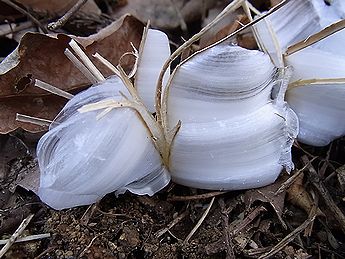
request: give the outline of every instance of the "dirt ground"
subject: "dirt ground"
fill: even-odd
[[[11,161],[11,169],[6,182],[1,182],[1,215],[0,230],[3,238],[10,236],[25,217],[33,213],[33,219],[22,235],[28,236],[38,234],[50,233],[50,237],[28,242],[14,244],[6,254],[5,258],[258,258],[272,252],[271,258],[345,258],[345,239],[339,222],[327,201],[306,169],[302,186],[293,184],[285,197],[285,191],[277,195],[273,195],[289,177],[284,173],[275,184],[255,190],[228,192],[209,192],[171,184],[162,191],[152,197],[135,195],[127,193],[117,197],[113,194],[109,194],[97,204],[60,211],[52,210],[40,202],[36,195],[20,187],[14,188],[16,180],[31,171],[37,169],[35,162],[32,158],[25,155]],[[307,152],[311,156],[317,156],[313,162],[319,173],[328,164],[324,177],[317,183],[326,187],[335,205],[344,212],[344,185],[339,185],[339,177],[332,168],[344,163],[344,140],[337,140],[330,147],[319,149],[304,147],[295,149],[297,168],[303,168],[298,158]],[[307,212],[308,206],[314,206],[320,210],[312,224],[302,225],[309,219]],[[302,199],[305,191],[309,194],[313,202],[305,208],[297,199]],[[198,221],[205,216],[199,227]],[[205,214],[210,205],[210,211]]]

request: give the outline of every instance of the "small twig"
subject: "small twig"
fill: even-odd
[[[327,247],[322,247],[324,246],[319,245],[319,255],[323,254],[321,252],[321,250],[329,253],[333,255],[332,256],[331,258],[337,258],[344,259],[345,257],[344,258],[343,253],[341,254],[336,251],[328,249]],[[321,259],[321,255],[319,258]],[[334,256],[335,255],[337,256]]]
[[[43,257],[45,255],[55,250],[56,250],[57,246],[51,246],[49,247],[38,255],[39,256],[37,256],[33,259],[39,259]]]
[[[98,80],[88,69],[70,50],[66,48],[64,52],[65,55],[73,64],[90,82],[94,84],[99,82]]]
[[[318,158],[319,157],[312,154],[306,150],[302,147],[301,146],[297,140],[295,140],[293,144],[293,146],[299,149],[309,156],[310,157],[314,159],[314,158]]]
[[[251,10],[254,10],[258,12],[258,13],[255,12],[256,15],[261,15],[261,13],[247,0],[243,2],[242,7],[246,15],[249,20],[249,22],[253,22],[253,18],[251,14]],[[262,44],[259,39],[257,29],[256,31],[255,27],[251,27],[251,30],[254,37],[260,50],[263,50]]]
[[[66,24],[66,23],[74,14],[80,10],[80,8],[89,0],[80,0],[68,11],[67,11],[65,15],[64,15],[59,19],[55,22],[49,23],[48,25],[48,29],[53,31],[54,30],[61,28],[62,26]]]
[[[17,113],[16,116],[16,121],[24,122],[27,123],[31,123],[40,126],[45,127],[49,127],[53,121],[48,120],[31,116],[26,115]]]
[[[0,258],[2,258],[12,245],[15,241],[22,233],[28,225],[32,219],[34,215],[35,214],[30,214],[29,216],[25,218],[17,229],[14,233],[8,240],[5,245],[0,251]]]
[[[88,250],[89,249],[90,249],[94,241],[99,237],[103,235],[104,234],[99,234],[95,236],[94,236],[90,242],[85,248],[79,255],[77,258],[80,258],[84,256],[84,255]]]
[[[35,86],[46,91],[51,93],[65,98],[68,99],[68,100],[73,98],[73,95],[54,86],[44,82],[36,79],[35,82]]]
[[[289,234],[284,238],[268,252],[258,258],[262,259],[269,258],[274,255],[280,251],[288,244],[296,238],[296,236],[306,229],[309,225],[309,224],[315,220],[316,215],[316,211],[314,211],[314,214],[309,216],[309,218],[298,227]]]
[[[94,213],[98,208],[98,201],[97,203],[89,205],[88,207],[82,216],[80,220],[81,225],[86,226],[89,222],[90,218],[92,217]]]
[[[139,64],[139,52],[136,48],[132,42],[130,42],[131,48],[132,46],[133,51],[131,53],[133,57],[134,55],[135,61],[131,71],[129,72],[128,76],[129,78],[133,78],[135,75],[137,71]],[[119,64],[119,65],[123,66],[121,64],[122,58],[123,57],[120,57]]]
[[[210,203],[205,211],[197,223],[188,235],[183,242],[184,244],[188,243],[188,242],[190,239],[198,229],[201,225],[205,219],[209,212],[214,202],[215,198],[216,197],[213,197]]]
[[[285,55],[288,56],[299,51],[316,43],[345,28],[345,20],[341,20],[337,22],[333,24],[332,24],[319,32],[311,36],[306,39],[299,42],[289,47],[288,48]]]
[[[257,15],[262,15],[262,13],[256,8],[247,0],[246,2],[248,7],[251,11]]]
[[[319,169],[319,174],[322,179],[326,176],[325,175],[327,169],[330,164],[330,160],[329,162],[330,157],[333,144],[333,142],[330,143],[332,144],[330,144],[327,152],[326,155],[324,162],[320,170]]]
[[[261,206],[260,206],[256,208],[250,213],[250,214],[237,225],[236,228],[231,231],[230,235],[233,236],[237,235],[240,231],[241,231],[248,225],[262,212],[263,212],[267,211],[265,207]]]
[[[259,255],[267,252],[271,250],[273,248],[271,247],[259,247],[261,248],[257,248],[246,250],[243,251],[244,254],[251,257],[251,258],[255,258]]]
[[[345,217],[344,215],[337,205],[336,205],[327,189],[324,185],[314,167],[309,163],[309,159],[304,155],[302,158],[303,163],[308,166],[309,174],[308,172],[309,177],[308,178],[309,180],[313,185],[319,193],[322,198],[330,211],[334,217],[338,222],[343,233],[345,233]]]
[[[307,164],[296,172],[284,182],[281,185],[275,193],[275,195],[277,195],[285,191],[293,184],[300,174],[301,173],[307,168],[309,164]],[[310,160],[310,164],[311,163],[318,157],[314,157],[314,158]]]
[[[95,58],[105,66],[112,72],[119,77],[121,76],[120,73],[116,67],[110,62],[98,53],[94,53],[96,54],[93,54],[94,59]]]
[[[8,29],[2,29],[0,33],[0,36],[5,36],[9,34],[11,34],[27,29],[34,27],[34,26],[31,21],[27,21],[15,26],[13,29],[10,22],[9,25],[8,23],[9,27]]]
[[[25,15],[35,24],[46,34],[48,34],[49,33],[47,29],[31,14],[26,10],[22,8],[16,4],[14,3],[10,0],[0,0],[3,2],[12,7],[21,13]]]
[[[289,84],[288,88],[291,89],[298,87],[302,87],[306,85],[320,85],[320,84],[324,85],[328,85],[332,86],[335,85],[341,85],[345,84],[345,78],[320,78],[318,79],[312,79],[300,80],[293,82]]]
[[[223,223],[223,233],[226,245],[226,257],[227,259],[234,258],[235,258],[235,255],[233,250],[232,243],[230,238],[229,227],[229,213],[227,213],[227,212],[223,198],[220,198],[218,201],[221,211],[221,215]]]
[[[171,230],[168,230],[168,233],[175,239],[179,242],[182,242],[182,240],[176,236],[176,235],[171,232]]]
[[[73,49],[76,54],[81,60],[83,63],[94,76],[97,80],[99,82],[104,81],[105,79],[101,72],[99,71],[89,58],[77,43],[77,42],[72,39],[69,43],[70,47]]]
[[[26,236],[21,238],[16,239],[15,242],[16,243],[20,242],[24,242],[36,240],[47,238],[49,238],[51,236],[50,233],[45,233],[47,234],[42,234]],[[8,239],[3,239],[5,240],[0,240],[0,245],[4,245],[10,240]]]
[[[211,192],[197,195],[187,196],[175,196],[169,197],[168,196],[167,201],[188,201],[195,200],[206,199],[221,195],[227,193],[226,191],[218,191],[214,192]]]
[[[317,195],[316,196],[314,192],[314,191],[311,192],[315,195],[312,195],[311,196],[313,199],[313,204],[311,209],[308,215],[308,218],[310,218],[314,215],[318,216],[318,211],[320,211],[320,209],[318,207],[319,199]],[[314,220],[312,221],[311,221],[309,225],[305,228],[304,232],[304,236],[309,237],[311,236],[314,224]]]
[[[173,227],[177,224],[184,218],[188,215],[188,212],[186,211],[182,213],[177,217],[169,223],[167,227],[160,230],[155,233],[154,236],[157,238],[159,238],[167,232]]]
[[[98,208],[97,207],[97,211],[103,215],[108,217],[112,217],[116,218],[121,217],[126,218],[133,219],[132,217],[126,214],[117,213],[105,212],[101,210]]]

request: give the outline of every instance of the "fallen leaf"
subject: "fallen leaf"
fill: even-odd
[[[249,19],[247,17],[244,13],[242,9],[239,9],[227,15],[217,24],[211,29],[203,35],[200,41],[200,48],[203,48],[212,44],[220,40],[239,29],[245,24],[249,23]],[[246,30],[240,33],[233,37],[232,42],[242,47],[249,49],[257,49],[257,44],[254,36],[251,30]],[[206,21],[206,24],[212,20],[223,10],[221,6],[210,10],[209,15]]]
[[[21,169],[18,173],[18,175],[14,187],[19,186],[29,191],[33,191],[37,195],[40,183],[40,172],[38,164],[36,160],[32,160],[28,165]]]
[[[246,206],[249,207],[256,201],[268,202],[273,208],[277,215],[282,225],[286,230],[288,228],[282,218],[283,211],[284,207],[284,202],[286,193],[285,191],[277,194],[275,194],[276,192],[284,181],[285,179],[286,181],[286,176],[284,175],[279,178],[276,182],[270,185],[261,188],[248,190],[245,194],[244,199]]]
[[[17,0],[15,1],[19,3],[26,7],[31,9],[36,12],[42,13],[55,14],[62,15],[74,6],[78,1],[79,0],[67,0],[63,1],[45,0]],[[101,12],[96,3],[92,0],[88,0],[85,4],[81,9],[82,12],[90,14],[92,13],[95,14],[101,14]]]
[[[168,29],[174,29],[179,27],[182,22],[188,23],[196,20],[201,18],[203,14],[207,12],[207,10],[216,5],[217,1],[215,0],[204,0],[206,1],[194,0],[187,1],[181,0],[128,0],[126,5],[122,7],[114,6],[112,17],[118,17],[126,13],[130,13],[136,17],[141,21],[145,23],[149,20],[153,28]]]
[[[137,47],[139,46],[142,34],[143,24],[132,16],[126,15],[97,33],[88,37],[77,37],[61,34],[54,36],[37,33],[28,33],[24,35],[17,49],[6,58],[0,65],[0,98],[1,102],[0,107],[2,111],[0,115],[0,133],[8,133],[20,127],[31,132],[38,132],[44,130],[42,127],[26,123],[20,123],[14,120],[17,112],[36,117],[40,117],[46,119],[53,119],[66,101],[56,96],[49,95],[45,92],[33,86],[33,79],[39,79],[66,91],[80,91],[90,84],[81,72],[68,60],[64,54],[64,50],[68,47],[68,42],[73,38],[81,44],[85,49],[85,51],[98,67],[105,76],[109,76],[111,72],[91,57],[95,52],[98,52],[114,64],[118,64],[120,57],[126,52],[131,51],[131,42]],[[133,65],[133,60],[128,60],[127,63],[122,63],[125,69],[129,69]]]
[[[288,201],[294,205],[298,207],[303,209],[307,214],[309,214],[314,205],[314,202],[310,195],[307,191],[303,185],[303,182],[304,174],[302,171],[290,187],[286,191],[288,195],[287,200]],[[317,209],[317,216],[325,216],[323,212],[318,208]]]
[[[66,100],[60,97],[52,95],[42,96],[36,95],[38,96],[22,96],[6,98],[1,100],[0,105],[0,111],[1,109],[0,118],[0,133],[5,134],[10,132],[18,128],[22,128],[27,131],[32,132],[38,132],[45,131],[49,128],[43,126],[39,126],[35,124],[21,122],[15,121],[16,113],[19,113],[44,119],[53,120],[54,118],[66,103]]]
[[[11,163],[14,159],[22,157],[28,154],[28,151],[23,143],[17,138],[13,136],[5,135],[0,135],[0,179],[1,187],[3,188],[9,184],[9,175]]]

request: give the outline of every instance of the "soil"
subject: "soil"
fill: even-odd
[[[274,185],[256,190],[228,192],[212,192],[180,186],[172,183],[165,189],[152,197],[135,195],[126,193],[117,197],[110,193],[97,204],[59,211],[54,210],[41,203],[35,194],[17,186],[15,182],[37,170],[35,160],[26,155],[12,160],[7,180],[2,182],[0,231],[3,238],[9,237],[25,217],[32,213],[36,214],[22,235],[27,236],[38,234],[50,233],[51,237],[28,242],[14,244],[6,254],[5,258],[232,258],[257,258],[272,250],[277,249],[276,245],[309,217],[306,211],[293,204],[287,199],[283,199],[281,219],[272,205],[278,205],[278,199],[269,202],[257,197],[258,193],[268,193],[281,186],[289,176],[283,174]],[[309,235],[304,234],[305,228],[270,258],[345,258],[344,236],[339,225],[320,195],[314,189],[307,175],[303,182],[303,188],[316,195],[319,201],[318,206],[324,214],[316,218]],[[299,156],[306,152],[319,156],[313,163],[316,168],[321,168],[328,154],[330,163],[322,180],[330,192],[335,202],[343,212],[345,208],[343,199],[345,192],[339,185],[338,179],[331,167],[343,163],[345,140],[339,140],[327,148],[319,149],[304,147],[305,151],[300,148],[295,148],[294,153]],[[214,197],[214,201],[209,212],[195,233],[187,241],[186,239],[205,212]],[[296,159],[296,166],[300,167],[300,161]]]

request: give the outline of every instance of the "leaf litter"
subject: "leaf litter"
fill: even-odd
[[[50,238],[13,245],[6,254],[7,258],[39,257],[70,258],[80,257],[87,258],[182,258],[229,258],[233,257],[266,258],[270,256],[277,258],[308,258],[312,256],[320,256],[338,258],[344,258],[344,234],[339,227],[339,219],[332,211],[336,210],[341,215],[344,211],[344,175],[342,167],[344,163],[344,139],[335,141],[331,149],[306,146],[295,147],[294,158],[297,169],[292,175],[302,168],[305,174],[301,173],[286,189],[280,189],[288,176],[283,174],[279,181],[269,186],[254,190],[219,193],[213,193],[171,184],[162,192],[152,197],[140,197],[127,193],[116,198],[111,193],[98,203],[89,207],[82,207],[61,211],[55,211],[42,204],[33,193],[24,190],[16,185],[32,189],[30,185],[37,177],[33,176],[37,169],[34,158],[29,154],[25,143],[18,136],[14,130],[20,127],[27,131],[38,132],[46,128],[15,122],[15,113],[21,113],[52,120],[66,101],[61,98],[50,95],[32,86],[33,79],[40,79],[71,93],[75,93],[90,85],[86,78],[70,64],[63,54],[70,38],[74,38],[85,48],[87,54],[100,53],[116,65],[121,55],[131,49],[128,38],[137,47],[140,41],[143,25],[133,18],[128,16],[120,22],[105,29],[98,34],[82,38],[65,34],[49,35],[30,33],[23,37],[18,48],[18,53],[5,68],[1,69],[0,82],[1,114],[1,134],[12,133],[3,136],[1,168],[2,168],[0,233],[4,239],[10,237],[24,219],[34,212],[35,215],[23,234],[28,236],[50,232]],[[322,179],[311,179],[318,171],[305,166],[306,160],[300,160],[302,155],[307,155],[314,168],[327,159],[332,166],[326,168]],[[226,24],[220,31],[229,34],[233,25]],[[111,73],[96,61],[97,65],[106,76]],[[176,16],[173,28],[179,27],[181,20]],[[152,7],[156,1],[141,1]],[[302,234],[313,223],[308,235]],[[128,59],[128,68],[134,62]],[[166,24],[156,26],[167,29]],[[200,22],[204,18],[198,14]],[[189,237],[188,243],[182,241]]]
[[[0,132],[3,134],[8,133],[20,127],[31,132],[39,132],[47,129],[36,125],[20,123],[15,120],[16,113],[19,113],[41,118],[52,120],[65,103],[64,99],[51,95],[44,91],[33,86],[35,79],[39,79],[52,85],[59,86],[60,89],[76,93],[90,85],[88,80],[67,58],[63,53],[69,42],[73,37],[83,46],[90,55],[96,52],[108,57],[108,60],[116,64],[120,58],[122,54],[131,50],[130,41],[137,47],[140,42],[143,26],[141,23],[131,16],[124,16],[99,32],[93,35],[86,37],[75,37],[64,34],[52,35],[46,35],[38,33],[26,33],[22,38],[16,50],[0,64],[0,95],[2,112],[0,116]],[[133,60],[129,60],[121,64],[128,69]],[[102,72],[106,75],[111,75],[110,71],[105,68],[100,66]],[[119,51],[112,51],[115,49]]]

